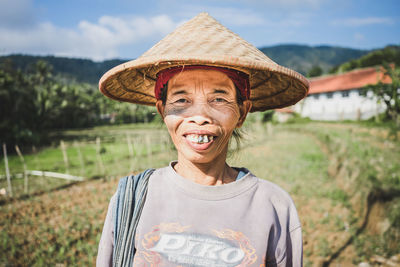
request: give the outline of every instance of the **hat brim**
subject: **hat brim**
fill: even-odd
[[[250,99],[252,102],[252,112],[285,107],[292,105],[296,103],[307,95],[309,86],[308,80],[300,74],[292,70],[272,62],[251,61],[231,56],[219,56],[213,55],[191,56],[179,55],[164,57],[162,55],[155,57],[151,57],[145,56],[119,65],[106,72],[99,81],[99,88],[102,93],[108,97],[120,101],[152,106],[156,103],[156,99],[154,95],[154,89],[157,73],[166,68],[185,65],[205,65],[223,67],[239,70],[248,74],[250,78]]]

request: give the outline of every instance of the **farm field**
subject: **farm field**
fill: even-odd
[[[246,126],[242,148],[239,153],[231,153],[228,162],[234,166],[244,166],[260,177],[273,181],[290,193],[296,204],[303,227],[304,251],[304,266],[356,266],[363,262],[368,263],[372,266],[400,266],[400,142],[387,138],[388,132],[385,128],[371,127],[356,123],[332,123],[310,122],[274,125],[253,123]],[[66,141],[68,160],[68,171],[57,142],[54,147],[44,148],[37,153],[25,156],[28,168],[69,173],[86,177],[85,181],[80,183],[41,177],[29,177],[29,196],[23,193],[23,179],[12,179],[15,198],[11,201],[5,196],[0,197],[0,266],[18,265],[23,266],[93,266],[109,199],[115,191],[119,178],[131,172],[138,172],[149,167],[161,167],[177,157],[162,126],[143,126],[102,127],[80,131],[60,132],[58,138]],[[18,156],[9,156],[10,171],[17,173],[23,172]],[[81,144],[84,166],[73,143],[78,139]],[[7,188],[5,179],[0,179],[0,188]],[[95,140],[98,136],[101,140],[100,152]],[[98,154],[104,167],[99,166]],[[129,148],[129,138],[134,148]],[[4,163],[0,170],[4,174]]]
[[[76,130],[72,131],[56,132],[51,135],[53,145],[43,148],[34,148],[26,147],[20,149],[24,155],[24,160],[28,170],[49,171],[59,173],[67,173],[74,176],[82,177],[86,179],[101,178],[116,176],[145,168],[147,164],[155,158],[157,162],[164,156],[173,148],[162,124],[136,124],[112,127],[102,126],[91,129]],[[34,176],[29,176],[28,181],[28,194],[36,194],[71,184],[66,180]],[[27,194],[24,189],[23,166],[20,158],[15,155],[8,158],[8,163],[11,174],[14,178],[12,184],[12,192],[14,197],[23,197]],[[5,166],[3,162],[0,166],[0,188],[7,188],[5,176]],[[6,200],[1,195],[0,202]],[[61,141],[65,148],[63,152]],[[8,146],[8,150],[14,149]]]

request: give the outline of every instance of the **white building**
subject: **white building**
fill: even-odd
[[[310,89],[309,94],[305,99],[298,103],[293,107],[294,111],[298,113],[303,117],[308,117],[314,120],[327,120],[331,121],[346,120],[360,120],[368,119],[376,115],[385,111],[385,104],[378,102],[370,91],[365,95],[361,89],[365,86],[371,84],[375,84],[380,80],[386,83],[391,83],[390,77],[383,77],[382,72],[378,72],[374,66],[369,68],[359,69],[342,74],[322,76],[316,78],[310,79]]]

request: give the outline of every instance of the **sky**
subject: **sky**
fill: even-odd
[[[36,55],[51,55],[92,59],[98,61],[115,58],[126,59],[135,59],[180,25],[201,12],[207,12],[225,26],[259,48],[281,44],[301,44],[313,46],[327,45],[365,49],[381,48],[389,44],[400,44],[400,0],[217,0],[186,0],[182,1],[174,0],[96,0],[0,0],[0,55],[5,55],[18,53]]]

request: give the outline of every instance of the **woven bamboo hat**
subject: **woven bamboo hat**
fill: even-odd
[[[99,83],[99,89],[106,96],[116,100],[147,105],[154,105],[156,101],[154,94],[154,89],[157,73],[163,69],[185,65],[205,65],[223,67],[239,70],[248,74],[251,88],[250,97],[252,104],[251,112],[284,107],[295,104],[307,95],[309,84],[306,78],[294,71],[279,65],[274,62],[258,49],[222,25],[206,13],[201,13],[179,27],[138,58],[114,67],[103,75]]]

